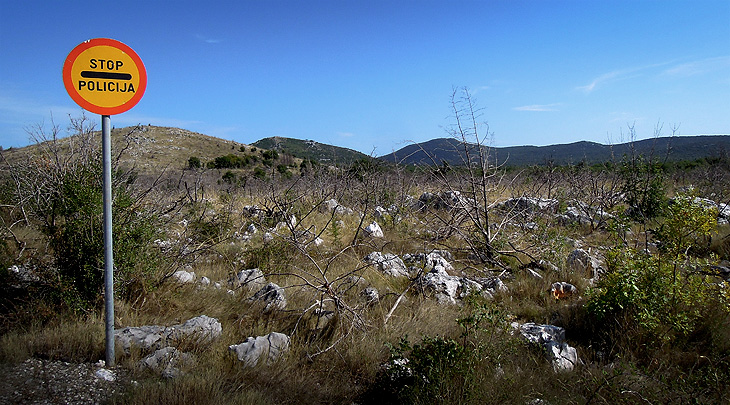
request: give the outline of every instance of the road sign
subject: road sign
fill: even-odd
[[[120,114],[130,109],[139,102],[144,93],[147,83],[147,77],[145,68],[139,56],[128,46],[121,42],[106,38],[96,38],[84,42],[75,47],[66,58],[63,68],[63,80],[67,91],[73,100],[83,108],[93,113],[104,115]]]

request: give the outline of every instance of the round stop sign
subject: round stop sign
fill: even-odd
[[[147,80],[146,70],[139,56],[129,47],[123,43],[112,39],[104,38],[98,38],[86,41],[75,47],[69,54],[65,61],[63,68],[63,79],[66,90],[74,101],[83,108],[91,112],[103,115],[112,115],[124,112],[136,105],[143,95],[146,88]]]

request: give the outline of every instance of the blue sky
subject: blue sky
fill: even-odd
[[[69,115],[79,115],[81,110],[66,93],[60,72],[68,52],[85,40],[104,36],[122,41],[138,52],[146,67],[149,83],[143,99],[130,111],[111,117],[114,127],[143,124],[179,127],[247,144],[271,135],[310,139],[377,155],[386,154],[407,144],[442,137],[451,121],[449,104],[452,88],[468,86],[489,125],[495,146],[544,145],[588,140],[604,143],[626,141],[627,125],[634,124],[639,139],[651,137],[657,124],[663,124],[663,136],[677,126],[679,135],[730,134],[730,1],[377,1],[340,0],[336,1],[68,1],[0,0],[0,145],[7,147],[28,144],[25,128],[39,123],[67,125]]]

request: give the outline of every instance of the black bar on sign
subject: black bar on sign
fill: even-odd
[[[82,71],[80,74],[82,78],[99,79],[126,80],[131,80],[133,75],[126,73],[101,72],[96,71]]]

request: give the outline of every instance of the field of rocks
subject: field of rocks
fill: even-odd
[[[55,139],[46,139],[23,158],[3,165],[0,210],[2,216],[0,346],[0,403],[453,403],[725,403],[730,397],[730,225],[730,156],[669,165],[647,156],[625,156],[607,164],[510,168],[493,164],[488,155],[466,156],[464,167],[441,165],[406,167],[365,160],[343,168],[277,155],[273,165],[229,171],[182,163],[154,173],[116,165],[114,190],[116,365],[104,365],[100,159],[87,148],[74,148],[93,132],[80,130],[69,147],[54,147]]]

